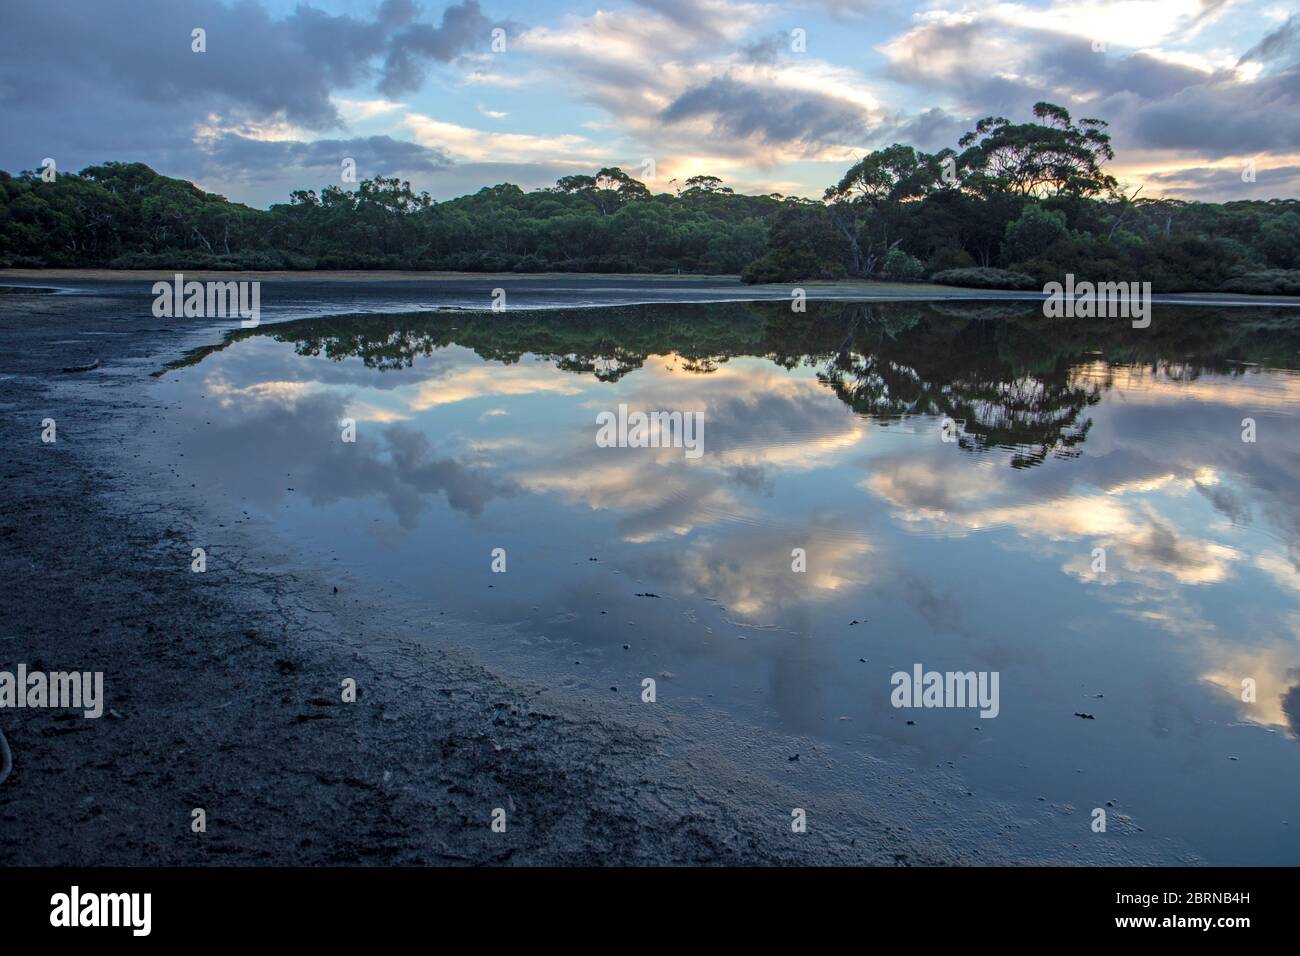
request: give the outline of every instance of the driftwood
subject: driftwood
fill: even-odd
[[[73,373],[90,371],[98,368],[100,364],[99,359],[96,359],[89,364],[64,367],[61,369],[65,373]]]

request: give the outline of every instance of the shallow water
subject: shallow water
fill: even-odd
[[[928,766],[952,764],[980,794],[1074,806],[1082,842],[1094,806],[1151,836],[1181,839],[1214,864],[1300,863],[1300,491],[1300,334],[1288,313],[1157,307],[1152,328],[1048,320],[1019,304],[820,304],[794,315],[785,304],[672,305],[550,312],[372,315],[293,322],[240,332],[159,379],[158,397],[177,403],[178,470],[201,491],[259,517],[349,572],[389,584],[437,631],[441,617],[505,625],[511,652],[533,655],[567,686],[637,699],[640,674],[656,678],[658,697],[716,706],[747,722]],[[891,705],[892,673],[925,670],[998,673],[998,716],[967,708],[901,709]],[[703,413],[702,449],[599,447],[596,416],[627,408]],[[495,548],[505,549],[506,573],[491,571]],[[341,420],[356,421],[356,442],[343,441]],[[806,572],[792,570],[794,548],[806,553]],[[1255,441],[1243,441],[1244,418],[1254,419]]]

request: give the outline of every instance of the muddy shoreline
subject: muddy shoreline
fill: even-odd
[[[128,461],[159,450],[133,441],[168,411],[149,397],[149,374],[191,346],[219,339],[221,327],[183,329],[149,316],[147,299],[124,320],[121,310],[92,293],[81,296],[7,295],[0,307],[0,391],[5,507],[0,523],[0,581],[8,597],[0,631],[0,668],[104,671],[106,716],[95,720],[59,710],[0,710],[0,723],[13,750],[13,773],[0,787],[0,865],[294,864],[298,865],[561,864],[850,864],[891,865],[1194,862],[1175,848],[1160,854],[1119,840],[1085,846],[1075,809],[1011,807],[974,798],[954,775],[917,775],[868,759],[854,766],[811,741],[756,735],[723,723],[686,726],[672,715],[648,721],[501,672],[448,639],[435,645],[378,606],[372,591],[188,496],[161,460]],[[191,547],[209,542],[207,572],[190,572]],[[361,694],[355,704],[341,701],[341,680],[354,678]],[[808,831],[791,833],[793,807],[808,808]],[[41,421],[56,419],[58,441],[41,443]],[[99,368],[64,374],[93,349]],[[193,809],[206,810],[207,832],[191,832]],[[496,808],[506,810],[506,833],[489,826]]]
[[[307,284],[373,289],[393,285],[415,308],[422,294],[474,302],[477,307],[488,307],[494,287],[507,289],[512,307],[544,307],[549,305],[646,304],[663,301],[684,302],[790,300],[793,286],[804,289],[808,298],[859,301],[1042,301],[1043,292],[975,289],[916,282],[845,280],[810,280],[793,283],[747,285],[734,275],[649,275],[554,273],[474,273],[332,270],[310,271],[222,271],[186,270],[186,278],[201,281],[249,280],[275,284]],[[171,281],[176,271],[87,269],[0,269],[0,288],[10,284],[66,289],[98,284],[138,283],[146,287],[156,280]],[[1213,292],[1209,293],[1156,293],[1151,296],[1152,303],[1255,307],[1300,307],[1300,297]]]

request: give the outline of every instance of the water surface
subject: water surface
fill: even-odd
[[[925,766],[952,764],[980,794],[1075,807],[1082,842],[1092,807],[1109,807],[1113,828],[1182,840],[1211,863],[1300,863],[1300,373],[1300,335],[1289,313],[1158,306],[1150,330],[1110,321],[1054,321],[1021,304],[811,304],[805,315],[774,302],[494,314],[455,312],[314,319],[241,331],[161,377],[157,392],[179,405],[180,471],[204,493],[268,520],[304,547],[403,593],[434,636],[448,617],[503,625],[511,653],[531,655],[573,690],[637,700],[639,674],[656,677],[660,698],[722,709],[743,721]],[[965,709],[902,711],[890,706],[890,674],[920,664],[939,671],[998,671],[1001,701],[994,720]],[[704,455],[693,461],[679,448],[599,448],[595,416],[619,407],[704,413]],[[507,573],[491,572],[495,548],[505,549]],[[356,442],[342,441],[342,420],[356,421]],[[807,554],[807,572],[792,571],[794,548]],[[1243,419],[1254,420],[1255,441],[1243,441]],[[955,441],[944,441],[944,419],[956,422]],[[1242,701],[1244,680],[1254,681],[1255,701]]]

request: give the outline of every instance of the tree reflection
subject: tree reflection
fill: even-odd
[[[430,313],[325,317],[234,331],[220,345],[195,351],[172,367],[191,364],[237,340],[261,335],[292,344],[298,354],[340,361],[352,357],[383,373],[413,368],[416,360],[452,346],[468,348],[484,360],[509,365],[534,355],[567,372],[614,383],[642,368],[652,356],[665,356],[680,373],[709,375],[735,356],[761,357],[789,370],[807,366],[847,407],[884,425],[915,418],[952,419],[961,426],[956,446],[972,452],[998,447],[1012,450],[1011,467],[1034,467],[1052,457],[1077,457],[1093,423],[1087,412],[1111,386],[1106,369],[1111,365],[1148,364],[1163,374],[1187,380],[1207,372],[1241,375],[1251,364],[1292,368],[1300,348],[1300,331],[1285,309],[1158,308],[1150,329],[1133,329],[1128,320],[1065,320],[1045,318],[1037,302],[809,303],[806,313],[794,313],[785,302],[659,305],[501,314],[452,310]],[[1080,374],[1100,361],[1102,374]]]

